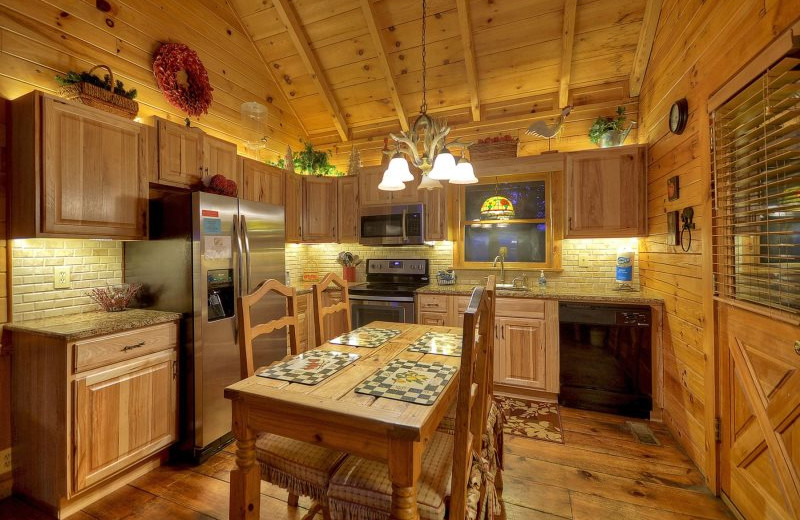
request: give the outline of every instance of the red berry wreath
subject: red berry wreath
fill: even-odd
[[[213,98],[212,93],[213,89],[210,85],[207,72],[196,52],[184,44],[174,43],[164,43],[155,51],[153,65],[153,72],[159,87],[169,103],[185,112],[190,116],[198,116],[207,112]]]

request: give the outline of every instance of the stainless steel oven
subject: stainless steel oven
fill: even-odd
[[[424,243],[424,206],[420,204],[400,206],[379,206],[362,208],[360,215],[360,243],[366,245],[419,245]]]
[[[354,328],[360,327],[375,321],[382,321],[402,323],[413,323],[415,314],[414,298],[405,296],[374,296],[356,295],[350,294],[351,306],[352,324]]]

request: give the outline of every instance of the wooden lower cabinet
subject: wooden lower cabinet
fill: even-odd
[[[9,325],[14,354],[12,360],[12,411],[14,427],[14,492],[34,501],[59,518],[67,516],[106,493],[118,483],[124,483],[158,462],[159,453],[177,440],[178,322],[169,322],[122,332],[73,341],[28,330],[15,330]]]
[[[498,298],[496,302],[494,371],[494,381],[500,385],[556,395],[559,391],[559,377],[558,302],[554,300],[541,300],[526,298]],[[455,296],[435,294],[419,294],[417,298],[417,324],[463,327],[463,317],[470,298],[466,296]]]

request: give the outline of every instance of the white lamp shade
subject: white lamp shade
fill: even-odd
[[[441,189],[442,187],[441,183],[436,180],[431,178],[429,174],[422,176],[422,180],[418,186],[418,189],[424,189],[428,190],[437,189]]]
[[[454,175],[456,166],[455,159],[451,153],[445,148],[435,157],[433,168],[429,174],[429,178],[436,180],[449,180]]]
[[[403,158],[395,155],[390,162],[387,171],[393,175],[393,178],[398,180],[403,183],[410,182],[414,180],[409,168],[408,162]]]
[[[378,185],[378,189],[384,191],[400,191],[406,188],[405,187],[404,183],[399,180],[396,175],[393,175],[391,171],[387,169],[384,173],[381,183]]]
[[[478,180],[475,176],[473,166],[469,162],[462,158],[456,166],[455,173],[450,180],[450,184],[471,184],[478,183]]]

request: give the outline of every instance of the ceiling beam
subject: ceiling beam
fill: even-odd
[[[571,76],[571,71],[575,32],[575,25],[577,5],[577,0],[565,0],[562,36],[561,69],[559,93],[559,108],[563,108],[567,106],[569,101],[569,88]]]
[[[473,121],[480,121],[481,117],[480,101],[478,93],[478,88],[476,58],[469,9],[469,0],[456,0],[460,31],[464,53],[465,62],[468,86],[470,94],[470,105]]]
[[[309,72],[314,83],[322,99],[332,118],[335,127],[342,141],[348,141],[348,128],[330,87],[325,77],[323,69],[310,45],[296,13],[289,0],[273,0],[273,4],[279,17],[286,28],[290,38],[301,59]]]
[[[662,0],[647,0],[641,29],[633,63],[629,84],[630,97],[635,97],[639,96],[652,48],[654,40],[661,9]]]
[[[387,53],[385,47],[375,20],[375,13],[373,9],[371,0],[360,0],[362,11],[377,53],[377,58],[385,77],[387,86],[401,127],[404,132],[409,130],[408,119],[400,99],[392,71],[387,57]]]
[[[290,112],[296,120],[306,139],[308,139],[309,135],[307,130],[303,124],[301,119],[295,110],[285,92],[280,88],[279,79],[275,71],[267,63],[261,52],[253,40],[250,34],[246,29],[237,11],[230,1],[226,0],[226,3],[236,21],[242,29],[242,33],[246,36],[263,65],[272,79],[279,94],[284,100]]]

